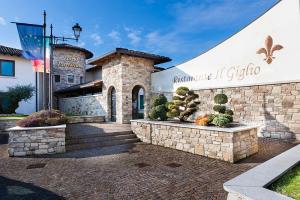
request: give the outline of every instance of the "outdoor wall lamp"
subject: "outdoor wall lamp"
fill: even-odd
[[[82,30],[81,26],[77,23],[72,27],[73,33],[74,31],[74,36],[76,39],[77,41],[80,36],[80,34]]]

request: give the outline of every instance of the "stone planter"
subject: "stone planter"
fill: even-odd
[[[17,123],[18,119],[0,119],[0,144],[6,144],[8,141],[8,131],[7,133],[6,129],[16,126],[16,121]]]
[[[7,130],[9,134],[8,149],[9,156],[24,156],[31,155],[46,154],[65,153],[65,133],[66,125],[57,125],[59,126],[39,127],[28,127],[24,128],[22,127],[14,127]]]
[[[224,128],[200,126],[194,124],[170,122],[168,121],[164,122],[143,120],[131,120],[131,127],[133,132],[144,142],[171,148],[188,152],[233,163],[239,160],[247,157],[258,152],[258,125],[242,125],[232,128]]]

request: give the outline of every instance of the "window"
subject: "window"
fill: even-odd
[[[0,76],[15,76],[15,62],[13,61],[4,60],[0,60]]]
[[[84,83],[83,82],[83,76],[80,76],[80,84]]]
[[[144,109],[144,95],[140,95],[140,103],[139,107],[140,105],[139,109],[142,110]]]
[[[59,83],[60,81],[60,75],[54,75],[54,79],[56,83]]]
[[[68,75],[67,77],[68,83],[74,83],[74,75]]]

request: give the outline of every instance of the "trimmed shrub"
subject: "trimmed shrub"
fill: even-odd
[[[186,121],[190,115],[191,115],[198,110],[197,106],[200,102],[196,100],[200,97],[192,91],[190,90],[186,87],[178,87],[176,91],[176,96],[173,97],[173,101],[168,104],[168,109],[167,116],[171,118],[177,118],[181,121]]]
[[[214,105],[213,110],[220,113],[224,114],[226,111],[226,106],[222,105]]]
[[[234,114],[232,110],[230,109],[226,109],[225,114],[227,114],[233,116]]]
[[[212,115],[210,116],[209,121],[208,123],[217,126],[224,127],[228,125],[229,123],[233,122],[233,112],[231,109],[227,109],[225,105],[228,101],[228,97],[224,94],[218,94],[214,97],[214,101],[216,105],[214,105],[213,110],[219,114]]]
[[[49,126],[53,126],[57,125],[66,124],[68,120],[67,121],[67,117],[64,114],[57,110],[42,110],[42,111],[35,113],[32,114],[28,116],[21,120],[17,121],[17,125],[21,127],[34,127]]]
[[[226,114],[219,114],[215,116],[212,122],[212,124],[213,124],[220,127],[226,127],[230,122],[230,118],[229,120],[227,116],[224,115]]]
[[[226,104],[228,101],[228,97],[224,94],[217,94],[214,98],[214,102],[217,104]]]
[[[150,110],[149,114],[149,118],[153,120],[159,120],[163,121],[167,120],[167,110],[168,112],[167,105],[167,99],[163,94],[159,94],[159,95],[154,97],[152,101],[153,102],[152,107]]]

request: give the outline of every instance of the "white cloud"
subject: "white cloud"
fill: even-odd
[[[94,45],[97,46],[103,43],[103,41],[100,35],[96,33],[94,33],[90,35],[91,39],[94,41]]]
[[[142,31],[133,29],[126,27],[125,28],[126,33],[127,31],[127,36],[130,40],[130,44],[134,46],[136,46],[140,43],[141,39],[141,32]]]
[[[0,17],[0,25],[6,25],[6,20],[2,17]]]
[[[85,46],[85,42],[81,41],[79,41],[78,46],[80,47],[84,47]]]
[[[146,38],[146,43],[147,49],[151,50],[149,51],[160,52],[164,52],[172,54],[173,53],[177,53],[181,50],[183,50],[182,48],[184,43],[180,37],[174,32],[163,34],[158,31],[154,31],[149,33],[148,33],[145,38]]]
[[[113,41],[116,45],[119,45],[121,41],[120,33],[114,30],[112,30],[108,35]]]
[[[235,24],[244,24],[245,19],[253,17],[254,19],[257,15],[257,13],[263,12],[262,8],[267,6],[272,1],[276,2],[276,0],[266,1],[254,1],[250,2],[236,1],[230,1],[214,2],[207,0],[201,1],[187,1],[184,3],[177,3],[171,6],[176,22],[174,26],[178,29],[178,32],[198,32],[202,30],[209,29],[221,29],[226,28]]]

